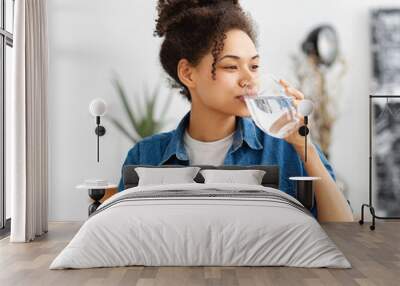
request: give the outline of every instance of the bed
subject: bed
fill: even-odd
[[[260,185],[229,183],[206,183],[199,172],[192,183],[139,185],[138,168],[155,168],[150,166],[124,166],[123,173],[125,191],[119,193],[106,200],[89,218],[70,242],[50,265],[50,269],[91,268],[96,267],[113,267],[139,265],[150,266],[271,266],[351,268],[350,263],[321,227],[318,222],[300,202],[279,190],[279,168],[275,166],[196,166],[203,170],[211,169],[228,170],[265,170]],[[163,166],[163,168],[179,168],[179,166]]]

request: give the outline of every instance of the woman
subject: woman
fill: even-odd
[[[316,145],[308,144],[308,161],[304,164],[304,138],[295,130],[283,139],[274,138],[263,132],[248,118],[249,112],[242,97],[246,87],[257,76],[259,65],[259,58],[256,47],[256,35],[250,18],[242,9],[238,1],[196,0],[159,0],[157,9],[159,17],[156,26],[155,35],[165,37],[160,50],[160,60],[163,68],[181,90],[182,94],[191,102],[191,110],[182,120],[176,129],[170,132],[155,135],[144,139],[138,143],[129,151],[124,164],[137,164],[160,165],[169,164],[192,165],[206,164],[211,165],[280,165],[280,189],[294,196],[294,185],[288,177],[305,175],[321,177],[315,184],[316,208],[311,211],[320,221],[352,221],[353,217],[346,200],[335,184],[335,175],[329,163]],[[305,98],[301,92],[289,86],[288,82],[280,81],[286,93],[297,101]],[[123,191],[122,178],[118,190]]]

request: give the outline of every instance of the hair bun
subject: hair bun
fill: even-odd
[[[158,18],[156,21],[156,27],[154,33],[155,36],[163,37],[172,25],[180,22],[183,18],[188,17],[197,9],[205,8],[209,8],[226,7],[226,5],[239,6],[239,0],[159,0],[157,6]]]

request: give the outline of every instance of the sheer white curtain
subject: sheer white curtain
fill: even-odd
[[[48,55],[47,26],[47,0],[16,0],[15,4],[14,37],[14,53],[13,90],[9,99],[11,108],[6,117],[8,130],[6,134],[9,144],[6,148],[10,151],[9,161],[5,163],[9,168],[9,175],[11,194],[11,242],[26,242],[30,241],[46,232],[48,228],[48,141],[47,137]]]

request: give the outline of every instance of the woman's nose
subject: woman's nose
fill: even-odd
[[[250,96],[252,95],[256,95],[258,91],[258,86],[256,77],[252,76],[244,78],[242,78],[239,82],[239,86],[244,89],[245,93]]]
[[[241,88],[249,86],[253,86],[257,84],[257,80],[256,77],[252,76],[247,76],[249,77],[242,77],[239,81],[239,86],[243,87]]]
[[[244,88],[248,86],[249,85],[249,81],[247,79],[243,79],[239,81],[239,86],[242,88]]]

